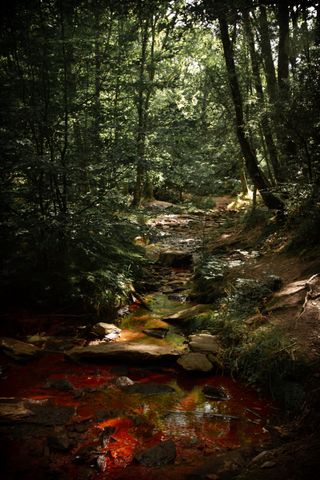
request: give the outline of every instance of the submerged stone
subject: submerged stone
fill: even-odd
[[[144,395],[155,395],[164,394],[175,393],[175,389],[169,385],[156,383],[150,382],[152,383],[138,384],[138,383],[125,387],[125,391],[131,393],[138,393]]]
[[[141,453],[136,455],[135,458],[138,462],[148,467],[156,467],[165,465],[174,461],[176,457],[176,448],[174,443],[171,439],[160,443],[146,450]]]

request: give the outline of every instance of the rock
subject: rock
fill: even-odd
[[[206,372],[212,370],[213,366],[211,362],[208,359],[206,355],[202,353],[192,352],[193,353],[188,353],[181,356],[177,361],[180,366],[186,370],[191,371],[201,371]]]
[[[256,464],[260,462],[270,455],[271,454],[270,451],[266,450],[264,450],[255,456],[251,461],[252,464]]]
[[[193,261],[193,257],[191,253],[188,253],[180,251],[167,251],[165,252],[161,252],[158,261],[158,263],[164,266],[169,267],[186,267],[191,265]]]
[[[218,337],[219,336],[209,334],[201,333],[202,334],[197,334],[189,336],[189,347],[191,351],[196,352],[209,352],[216,355],[220,354],[222,350]]]
[[[199,304],[179,311],[176,313],[167,317],[163,318],[163,320],[167,322],[172,323],[189,320],[190,319],[202,313],[206,312],[210,310],[210,306],[206,304]]]
[[[75,413],[75,408],[67,406],[60,406],[52,404],[47,399],[43,400],[35,400],[12,398],[2,398],[0,401],[0,423],[9,423],[23,420],[24,423],[31,423],[35,425],[57,426],[66,424]]]
[[[122,377],[118,377],[115,382],[115,385],[119,387],[127,387],[133,385],[134,383],[130,378],[125,376],[120,376]]]
[[[130,342],[121,342],[110,344],[102,343],[95,345],[90,345],[82,347],[76,347],[65,353],[70,357],[76,359],[86,358],[99,359],[117,359],[135,362],[148,361],[168,361],[176,358],[182,353],[176,350],[175,350],[168,346],[159,346],[152,344],[142,344]]]
[[[51,378],[53,379],[48,379],[44,386],[44,388],[53,388],[62,391],[74,391],[74,388],[72,384],[67,379],[63,378]]]
[[[203,390],[203,392],[206,397],[211,399],[224,401],[228,400],[228,396],[227,395],[222,387],[215,387],[208,385],[204,385]]]
[[[24,400],[18,399],[11,397],[7,397],[3,398],[0,398],[0,422],[2,423],[19,421],[27,417],[34,415],[34,414],[30,409]]]
[[[55,435],[50,435],[48,438],[48,445],[51,449],[59,451],[67,451],[71,449],[72,443],[66,432],[60,432],[62,433],[58,433]]]
[[[276,463],[272,461],[268,461],[264,462],[261,466],[262,469],[265,469],[272,468],[277,465],[276,464]]]
[[[121,329],[119,328],[115,325],[102,322],[100,322],[96,324],[92,327],[93,334],[94,333],[101,337],[112,335],[116,335],[117,336],[121,333]]]
[[[138,393],[144,395],[158,395],[163,394],[174,393],[176,392],[174,388],[169,385],[150,382],[151,383],[140,384],[136,383],[136,384],[125,387],[125,391],[131,393]]]
[[[161,466],[165,465],[174,461],[176,457],[176,448],[174,443],[171,439],[160,443],[146,450],[141,453],[136,455],[135,458],[138,462],[148,467],[154,467]]]
[[[96,460],[97,467],[100,472],[105,472],[107,468],[107,464],[106,455],[102,454],[98,456]]]
[[[36,356],[41,352],[40,348],[34,345],[11,338],[5,337],[0,337],[0,349],[7,355],[16,360],[27,360]]]
[[[100,437],[100,441],[103,448],[105,448],[110,443],[112,434],[117,430],[115,429],[117,428],[108,426],[104,428]]]
[[[143,330],[143,334],[144,333],[149,336],[157,338],[161,338],[161,339],[165,338],[169,330],[166,328],[158,327],[160,328],[152,328]]]

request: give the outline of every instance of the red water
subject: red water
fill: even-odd
[[[270,414],[270,405],[264,400],[260,399],[254,391],[226,377],[209,375],[203,376],[186,374],[171,368],[150,369],[141,367],[129,367],[126,375],[136,383],[145,384],[152,382],[171,385],[175,390],[174,394],[147,395],[127,392],[115,386],[114,382],[117,377],[115,366],[91,364],[75,364],[60,354],[49,354],[24,365],[10,364],[0,383],[0,396],[5,397],[13,397],[37,400],[49,399],[54,405],[75,406],[75,413],[68,428],[87,420],[88,425],[79,442],[71,451],[55,454],[55,462],[68,471],[69,479],[77,479],[79,466],[72,462],[79,452],[85,445],[96,445],[99,450],[99,468],[94,478],[101,480],[108,479],[173,479],[184,478],[185,474],[203,462],[205,458],[224,448],[234,448],[252,444],[259,445],[268,439],[268,418]],[[175,463],[161,468],[151,468],[143,467],[133,462],[136,453],[165,439],[174,439],[177,450],[177,457]],[[201,391],[204,384],[223,388],[229,397],[228,401],[216,401],[207,399]],[[102,448],[98,438],[106,427],[113,427],[112,439],[106,447]],[[70,390],[65,391],[55,387],[54,380],[67,380]],[[18,442],[17,447],[23,450],[23,446]],[[46,384],[53,385],[46,389]],[[237,417],[233,420],[229,415]]]

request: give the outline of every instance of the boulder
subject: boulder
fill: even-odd
[[[159,264],[166,267],[186,267],[191,265],[193,261],[193,257],[191,253],[179,251],[175,251],[171,251],[161,252],[158,261]]]
[[[212,370],[213,366],[205,354],[196,352],[193,352],[182,355],[176,362],[184,369],[190,371],[200,371],[207,372]]]
[[[172,440],[168,440],[159,443],[135,456],[136,460],[143,465],[149,467],[157,467],[165,465],[174,461],[176,457],[176,448],[174,443]]]
[[[186,321],[202,313],[206,312],[210,310],[210,306],[206,304],[200,304],[181,310],[174,314],[163,318],[163,320],[169,323],[173,323],[182,321]]]
[[[76,347],[65,353],[70,357],[76,359],[86,358],[93,359],[108,359],[123,360],[135,362],[148,361],[166,361],[175,359],[182,353],[176,350],[175,350],[168,346],[159,346],[152,344],[142,344],[130,342],[119,342],[117,343],[103,343],[81,347]]]
[[[2,352],[16,360],[27,360],[36,356],[41,352],[40,348],[34,345],[11,338],[5,337],[0,337],[0,348]]]
[[[205,353],[203,352],[211,353],[217,355],[221,353],[222,349],[219,341],[218,336],[204,333],[197,334],[189,336],[189,347],[191,351]]]

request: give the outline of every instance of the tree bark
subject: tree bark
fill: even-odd
[[[278,66],[278,82],[280,90],[287,90],[288,86],[289,74],[289,15],[288,0],[279,0],[278,5],[279,38]]]
[[[258,189],[265,204],[270,209],[283,210],[284,205],[282,201],[270,191],[270,185],[258,165],[257,159],[251,147],[246,135],[243,110],[243,102],[236,70],[233,52],[229,35],[228,26],[225,16],[221,13],[219,16],[220,31],[228,77],[235,111],[236,123],[236,130],[238,139],[245,162],[247,170],[255,187]]]
[[[278,92],[277,82],[275,68],[273,60],[270,37],[267,15],[266,7],[262,4],[260,7],[259,23],[259,27],[261,43],[261,50],[264,62],[268,94],[271,103],[275,104],[277,102]]]
[[[252,29],[250,18],[247,10],[243,10],[243,15],[245,31],[249,48],[250,57],[255,88],[257,95],[260,108],[262,112],[261,123],[262,130],[269,158],[270,159],[274,175],[277,182],[281,182],[283,179],[281,173],[276,145],[275,144],[269,119],[266,113],[264,112],[265,108],[264,96],[262,82],[260,72],[260,64],[255,45],[254,35]],[[270,178],[271,182],[274,179]]]

